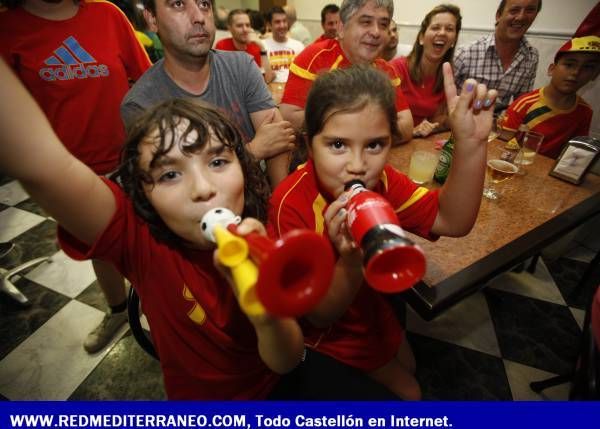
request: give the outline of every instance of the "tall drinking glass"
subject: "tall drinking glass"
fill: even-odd
[[[535,156],[538,152],[542,142],[544,138],[544,135],[537,132],[532,131],[528,131],[525,135],[522,148],[523,155],[520,161],[521,165],[529,165],[533,164]]]
[[[501,156],[504,151],[501,147],[493,149],[488,157],[486,175],[486,184],[483,191],[483,196],[491,200],[496,200],[500,198],[500,194],[495,188],[498,184],[506,181],[510,179],[519,171],[519,167],[515,163],[515,159],[506,159]]]

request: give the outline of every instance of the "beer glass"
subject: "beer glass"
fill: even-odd
[[[504,149],[501,147],[493,148],[488,157],[486,175],[486,184],[483,191],[483,196],[491,200],[496,200],[500,198],[500,195],[494,186],[510,179],[519,171],[519,167],[515,164],[515,160],[521,157],[514,158],[503,156]]]

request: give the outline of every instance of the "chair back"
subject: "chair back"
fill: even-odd
[[[145,351],[151,356],[158,360],[159,358],[151,339],[142,326],[140,320],[140,300],[138,295],[133,287],[131,286],[128,297],[128,314],[130,329],[135,339],[140,346]]]

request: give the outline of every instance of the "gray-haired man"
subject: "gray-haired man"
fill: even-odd
[[[400,87],[400,80],[394,68],[385,61],[379,58],[389,38],[389,28],[394,8],[392,0],[344,0],[340,8],[340,16],[342,24],[338,40],[330,39],[310,45],[296,57],[290,69],[290,74],[285,89],[280,108],[284,118],[291,122],[295,129],[300,129],[304,121],[304,108],[309,90],[318,73],[336,68],[348,67],[354,64],[371,64],[388,74],[396,90],[396,106],[398,114],[398,126],[404,142],[412,138],[413,118]]]

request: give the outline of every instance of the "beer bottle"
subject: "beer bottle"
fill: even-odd
[[[439,161],[434,174],[434,178],[438,183],[443,184],[446,180],[450,170],[453,155],[454,143],[453,135],[451,134],[449,138],[442,148],[440,155]]]
[[[521,124],[518,129],[514,137],[505,144],[504,149],[500,156],[502,160],[512,163],[514,163],[517,157],[523,146],[526,133],[530,130],[526,124]]]

